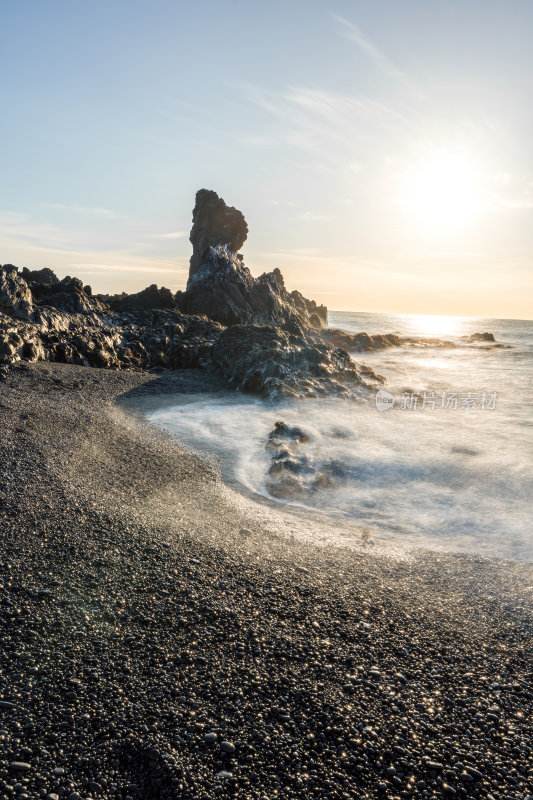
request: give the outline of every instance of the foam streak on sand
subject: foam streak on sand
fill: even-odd
[[[47,793],[63,796],[173,798],[177,797],[304,798],[382,797],[407,792],[415,798],[444,792],[520,799],[528,796],[531,759],[531,567],[523,564],[422,552],[406,560],[377,557],[367,546],[354,551],[293,542],[282,533],[288,528],[315,531],[314,515],[285,513],[286,527],[271,528],[268,511],[247,501],[237,506],[214,469],[163,432],[142,423],[139,415],[165,395],[217,389],[194,370],[159,378],[45,363],[13,367],[1,385],[0,500],[2,555],[0,792],[22,780],[28,798]]]

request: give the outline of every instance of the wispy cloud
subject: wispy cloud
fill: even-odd
[[[315,222],[316,221],[327,221],[331,220],[331,216],[309,211],[304,211],[298,215],[298,218],[303,221]]]
[[[79,271],[84,274],[97,274],[101,272],[131,273],[129,272],[148,274],[171,274],[176,275],[179,271],[176,266],[166,267],[158,264],[153,265],[129,263],[125,264],[109,263],[88,263],[83,262],[70,264],[72,268]]]
[[[256,135],[258,136],[251,135],[249,136],[240,137],[239,141],[244,144],[256,147],[264,148],[273,145],[273,139],[268,137]]]
[[[124,219],[123,216],[109,209],[105,208],[83,207],[72,205],[57,203],[46,203],[42,205],[47,208],[66,211],[84,215],[94,216],[109,219]]]
[[[36,244],[46,247],[67,247],[73,245],[73,238],[70,233],[51,223],[33,221],[27,214],[9,211],[0,211],[0,241],[21,242],[28,244]]]
[[[376,142],[380,137],[389,142],[392,129],[399,135],[410,128],[408,120],[400,113],[380,102],[367,97],[357,97],[306,87],[291,87],[279,92],[271,91],[255,86],[246,86],[248,94],[254,104],[279,120],[280,124],[277,131],[278,141],[289,145],[299,152],[313,157],[311,164],[316,170],[350,170],[352,164],[360,165],[376,148]]]
[[[120,282],[124,281],[122,288],[130,290],[135,287],[142,288],[142,275],[151,276],[145,280],[153,283],[153,276],[165,275],[167,281],[177,288],[183,284],[188,271],[187,258],[178,259],[168,258],[161,250],[161,245],[152,240],[152,249],[146,253],[146,243],[132,244],[130,238],[125,241],[114,241],[112,246],[83,246],[86,238],[82,232],[64,230],[53,224],[33,220],[29,215],[10,211],[0,211],[0,250],[4,264],[10,262],[20,266],[38,267],[45,265],[52,267],[59,275],[72,274],[85,279],[89,276],[98,276],[96,291],[113,284],[113,274],[122,275]],[[127,274],[138,276],[129,281]]]
[[[343,36],[347,39],[355,44],[365,54],[378,70],[387,76],[397,81],[401,82],[403,86],[419,98],[423,98],[423,94],[420,89],[406,73],[397,67],[391,59],[356,25],[343,17],[338,15],[334,15],[334,19],[341,27]]]
[[[529,210],[533,209],[533,177],[530,173],[519,176],[504,173],[499,175],[495,176],[493,183],[493,207],[497,210]]]
[[[151,234],[152,238],[175,239],[180,239],[185,238],[189,235],[187,231],[177,231],[173,232],[158,234]]]
[[[343,16],[334,15],[334,19],[342,26],[344,37],[355,43],[381,71],[393,78],[405,79],[406,77],[404,73],[394,65],[384,52],[383,52],[364,34],[358,26],[347,20]]]

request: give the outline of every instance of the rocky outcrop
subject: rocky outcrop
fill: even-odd
[[[495,338],[493,334],[489,332],[485,332],[481,333],[478,332],[473,334],[461,337],[464,339],[467,339],[471,341],[480,341],[493,343],[495,342]]]
[[[320,328],[322,323],[318,314],[314,313],[316,319],[312,319],[304,305],[297,306],[285,287],[282,275],[278,268],[255,279],[240,258],[225,246],[220,245],[209,249],[202,268],[189,279],[186,292],[178,299],[179,307],[186,313],[205,315],[225,325],[251,324],[256,325],[272,324],[277,325],[284,325],[296,322],[302,326]]]
[[[19,274],[16,267],[12,265],[4,265],[0,270],[0,312],[21,319],[29,319],[33,309],[33,301],[32,294],[26,282]]]
[[[211,248],[220,245],[227,247],[231,252],[236,253],[241,249],[247,237],[248,229],[244,216],[241,212],[233,207],[227,206],[224,200],[214,191],[202,189],[197,192],[195,206],[193,212],[193,224],[190,235],[190,240],[193,246],[193,254],[190,260],[189,278],[196,274],[202,267]]]
[[[113,312],[112,308],[96,297],[79,280],[68,277],[61,281],[49,270],[25,271],[29,283],[11,266],[0,268],[0,364],[10,364],[22,359],[30,361],[49,360],[103,368],[151,370],[206,366],[213,343],[223,329],[218,323],[185,315],[177,311],[161,309]],[[173,295],[168,291],[150,287],[141,294],[149,301],[153,296],[160,302]]]
[[[108,304],[116,311],[141,311],[155,309],[171,309],[176,307],[176,302],[173,295],[170,290],[164,287],[158,288],[155,283],[140,292],[133,294],[128,294],[116,295],[107,299]]]
[[[86,292],[81,282],[72,278],[51,280],[51,275],[33,274],[29,286],[14,267],[0,270],[0,286],[5,287],[0,298],[8,313],[0,313],[0,363],[9,364],[21,359],[57,361],[104,368],[152,370],[192,368],[206,369],[224,377],[235,388],[267,397],[358,394],[381,380],[370,369],[357,367],[344,350],[323,341],[318,332],[294,319],[288,321],[282,317],[283,325],[223,325],[207,317],[189,314],[174,308],[151,308],[152,304],[170,302],[171,293],[153,286],[134,296],[128,296],[110,304]],[[264,302],[275,303],[284,290],[281,274],[275,271],[260,281]],[[20,319],[21,309],[13,302],[18,292],[18,300],[25,298],[27,318]]]
[[[170,290],[152,285],[138,293],[111,296],[96,295],[77,278],[67,277],[61,280],[48,268],[18,272],[12,264],[0,268],[0,367],[24,359],[31,361],[50,360],[103,368],[149,370],[200,368],[222,376],[233,388],[270,398],[333,395],[357,397],[384,382],[370,367],[355,363],[348,354],[409,343],[420,345],[422,340],[402,339],[394,334],[375,336],[323,329],[327,322],[327,309],[295,291],[288,293],[279,268],[254,278],[237,252],[245,241],[248,229],[243,215],[212,192],[201,190],[196,197],[191,238],[194,248],[187,290],[173,296]],[[272,472],[283,471],[284,480],[295,464],[279,453]],[[491,334],[476,334],[479,340],[492,343]],[[325,467],[316,478],[323,482],[330,473]],[[434,346],[439,340],[426,340]]]
[[[170,311],[136,313],[114,319],[108,316],[105,321],[95,322],[92,316],[64,314],[50,308],[42,308],[35,313],[33,321],[25,323],[0,313],[0,364],[11,364],[23,359],[29,361],[45,360],[103,368],[145,370],[156,371],[166,369],[199,368],[208,366],[211,349],[222,328],[218,324]]]
[[[90,287],[84,285],[80,279],[68,276],[60,281],[50,269],[44,269],[37,271],[26,271],[29,286],[35,305],[50,307],[71,314],[87,314],[102,311],[103,307],[97,298],[93,298]]]
[[[302,330],[297,325],[282,327],[249,325],[227,327],[216,340],[211,355],[211,366],[238,389],[267,397],[288,396],[296,397],[324,395],[357,395],[374,384],[382,383],[383,379],[368,368],[358,369],[345,351],[324,343],[316,332]]]
[[[295,290],[290,293],[290,297],[292,305],[307,314],[309,318],[311,327],[319,329],[322,327],[327,326],[328,320],[327,308],[323,305],[318,305],[314,300],[310,300],[304,297],[301,293]],[[313,319],[316,315],[317,320]]]
[[[338,329],[328,329],[321,332],[323,340],[348,352],[366,352],[393,346],[399,346],[402,342],[401,338],[395,334],[381,335],[369,335],[365,333],[350,334]]]
[[[360,353],[400,346],[425,347],[453,348],[457,346],[453,341],[440,339],[432,337],[402,337],[394,333],[370,335],[364,332],[352,334],[336,329],[326,329],[321,332],[321,336],[324,341],[341,348],[350,353]],[[485,341],[494,341],[493,334],[474,334],[474,337],[482,337]],[[471,336],[462,338],[473,340]],[[492,337],[492,339],[486,340],[486,336]]]
[[[29,270],[28,268],[24,267],[21,274],[25,281],[29,284],[37,284],[46,286],[50,286],[60,283],[59,279],[51,269],[46,267],[38,270]]]
[[[187,313],[205,315],[225,325],[245,324],[262,325],[268,324],[283,325],[294,322],[318,330],[327,323],[327,309],[305,298],[298,292],[288,293],[282,274],[278,268],[255,279],[237,252],[245,241],[248,230],[243,214],[227,205],[215,192],[200,190],[196,196],[191,237],[194,248],[186,291],[175,296],[180,309]]]

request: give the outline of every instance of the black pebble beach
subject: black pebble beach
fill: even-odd
[[[258,800],[384,798],[476,798],[525,800],[533,795],[533,671],[531,662],[533,569],[528,565],[464,555],[416,551],[401,559],[364,548],[318,547],[268,527],[268,509],[238,502],[213,465],[186,451],[169,435],[147,425],[135,411],[169,393],[210,391],[209,379],[193,369],[162,376],[44,363],[13,366],[0,383],[0,532],[2,541],[0,588],[0,798],[130,800],[238,798]],[[311,540],[316,519],[293,516],[290,524],[305,526]]]

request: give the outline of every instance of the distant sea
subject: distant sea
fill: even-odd
[[[387,379],[385,401],[373,396],[363,403],[336,399],[270,402],[236,393],[196,396],[151,413],[148,419],[172,432],[194,450],[219,456],[225,481],[248,493],[268,495],[265,480],[270,461],[264,444],[277,419],[302,427],[311,437],[306,451],[316,465],[334,459],[342,464],[345,480],[310,496],[301,504],[334,517],[348,517],[369,530],[375,541],[414,544],[439,550],[468,552],[533,562],[531,503],[533,496],[533,325],[532,321],[345,312],[329,312],[329,326],[351,332],[394,333],[419,339],[433,337],[452,343],[450,347],[415,344],[353,355],[354,361],[365,363]],[[493,332],[497,344],[464,338],[482,332]]]

